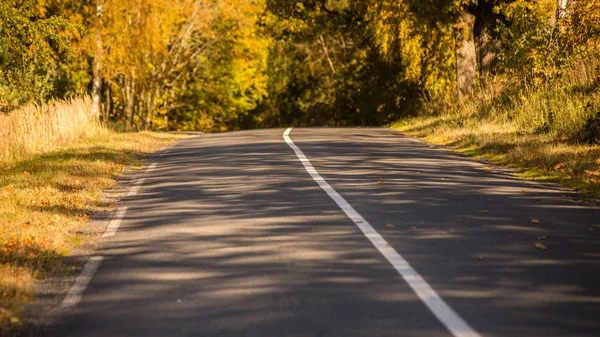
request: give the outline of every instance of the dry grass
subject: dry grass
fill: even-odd
[[[440,116],[438,117],[418,117],[409,119],[396,123],[393,127],[408,134],[422,138],[430,143],[454,146],[459,151],[475,157],[488,159],[498,164],[507,165],[521,170],[520,176],[527,179],[559,182],[576,189],[583,193],[596,198],[600,198],[600,146],[562,141],[548,134],[520,134],[515,124],[483,119]]]
[[[599,106],[597,63],[590,62],[582,65],[561,81],[538,87],[518,87],[509,82],[490,82],[470,99],[454,105],[427,102],[425,111],[435,112],[399,121],[393,127],[411,135],[424,138],[428,142],[453,146],[460,151],[473,156],[489,159],[497,163],[518,168],[523,178],[559,182],[576,189],[592,197],[600,198],[600,145],[584,141],[582,134],[586,123],[597,112],[589,107]]]
[[[90,113],[91,100],[88,96],[64,101],[58,101],[44,106],[28,105],[7,115],[0,113],[0,163],[5,164],[19,160],[33,154],[37,154],[55,150],[71,142],[84,138],[101,134],[107,131]]]
[[[12,126],[10,136],[3,134],[3,142],[9,137],[17,142],[9,145],[10,151],[3,149],[3,158],[8,158],[0,168],[0,335],[21,324],[20,307],[33,299],[33,286],[36,281],[49,274],[64,272],[61,259],[76,247],[97,236],[80,231],[91,214],[108,210],[110,206],[103,203],[103,190],[111,187],[127,165],[141,166],[143,158],[178,137],[172,135],[146,132],[138,133],[115,133],[102,128],[85,115],[84,105],[90,103],[85,100],[76,100],[71,108],[68,103],[58,103],[47,113],[28,111],[21,120],[15,120],[15,113],[0,120],[0,125]],[[69,111],[75,114],[71,123],[56,123],[58,130],[53,130],[50,126],[58,117],[69,119]],[[90,126],[90,136],[79,124]],[[27,144],[26,140],[29,135],[35,144]],[[56,110],[64,106],[68,110]],[[26,125],[33,122],[41,125]]]

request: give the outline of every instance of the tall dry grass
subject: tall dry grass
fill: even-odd
[[[590,119],[595,117],[597,111],[589,107],[597,105],[600,101],[600,56],[591,57],[576,64],[561,77],[555,80],[536,85],[519,83],[517,79],[512,79],[505,76],[495,76],[491,78],[482,80],[480,88],[471,96],[458,102],[434,98],[424,101],[421,117],[431,117],[438,116],[453,118],[459,126],[472,120],[483,120],[503,125],[516,130],[521,134],[546,134],[558,139],[564,139],[572,141],[588,141],[582,134],[583,129]]]
[[[91,113],[92,102],[90,97],[82,97],[59,101],[43,106],[30,104],[7,114],[0,114],[0,165],[9,164],[32,155],[56,150],[77,140],[105,133],[107,131]]]
[[[458,150],[474,156],[487,158],[497,163],[516,167],[520,169],[524,178],[540,180],[557,181],[600,199],[600,56],[588,58],[566,70],[562,77],[536,85],[518,83],[508,77],[496,76],[483,82],[480,89],[471,96],[459,102],[452,102],[433,99],[426,101],[420,115],[399,121],[392,126],[414,136],[423,137],[430,142],[455,146]]]

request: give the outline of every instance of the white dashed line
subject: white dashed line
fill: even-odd
[[[287,128],[283,134],[283,137],[286,142],[293,150],[302,164],[310,175],[319,185],[337,204],[344,212],[360,229],[363,233],[371,242],[392,265],[413,290],[416,294],[429,309],[448,330],[456,337],[480,337],[480,335],[461,318],[396,250],[390,246],[384,238],[336,191],[325,181],[315,169],[299,147],[295,145],[289,136],[293,128]]]

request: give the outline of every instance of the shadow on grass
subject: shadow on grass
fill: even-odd
[[[3,224],[7,230],[0,234],[0,263],[27,268],[35,274],[40,271],[51,272],[61,266],[60,259],[68,254],[67,248],[57,244],[71,234],[72,227],[84,223],[91,212],[106,207],[101,200],[95,200],[103,189],[114,183],[115,178],[121,175],[124,166],[138,162],[152,154],[148,145],[165,139],[151,134],[137,135],[129,138],[125,135],[115,134],[116,139],[107,137],[91,139],[86,143],[76,144],[72,147],[52,152],[36,155],[24,160],[7,164],[0,168],[0,190],[8,199],[4,201],[0,193],[0,207],[5,202],[11,203],[14,210],[0,210],[0,216],[11,215],[4,218],[11,222]],[[38,227],[49,228],[45,233]],[[52,216],[60,216],[54,220]],[[32,222],[38,228],[33,228]]]

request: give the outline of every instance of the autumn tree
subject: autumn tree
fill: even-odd
[[[66,31],[79,29],[65,18],[57,15],[48,15],[44,6],[40,6],[36,0],[5,0],[0,3],[0,108],[9,109],[28,101],[42,102],[52,93],[52,74],[56,72],[56,61],[59,56],[68,56],[70,43]]]

